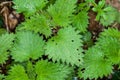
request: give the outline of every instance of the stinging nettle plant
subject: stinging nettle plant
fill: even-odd
[[[77,4],[77,0],[13,0],[13,8],[19,13],[23,13],[25,20],[25,21],[20,23],[17,27],[14,33],[1,32],[0,37],[0,64],[2,65],[6,64],[6,63],[9,59],[13,61],[11,63],[7,68],[7,73],[5,74],[4,75],[0,69],[0,80],[72,80],[74,76],[85,80],[88,79],[97,79],[101,78],[106,77],[114,73],[114,65],[118,65],[119,68],[120,66],[120,32],[118,29],[110,28],[109,26],[115,22],[118,13],[116,9],[109,5],[105,5],[105,0],[100,0],[97,5],[94,0],[85,0],[84,2],[78,3]],[[88,33],[87,37],[84,36],[88,31],[89,18],[88,13],[90,9],[97,13],[96,14],[96,20],[100,22],[102,25],[108,27],[102,31],[99,35],[99,36],[96,40],[96,42],[86,49],[83,48],[85,40],[90,42],[91,38],[91,33]],[[110,18],[111,20],[107,19]],[[91,8],[92,5],[92,10]]]

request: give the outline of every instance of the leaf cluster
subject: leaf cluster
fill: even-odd
[[[69,80],[73,78],[71,77],[77,77],[85,79],[83,80],[90,79],[97,79],[109,76],[109,75],[114,73],[114,66],[118,65],[118,67],[120,67],[120,32],[118,29],[110,28],[109,26],[116,21],[116,22],[119,22],[119,20],[117,21],[116,18],[118,14],[117,10],[111,6],[105,4],[105,0],[98,1],[98,5],[94,0],[85,0],[85,1],[80,3],[79,4],[77,0],[32,0],[34,1],[28,0],[13,0],[13,7],[18,13],[22,13],[25,17],[25,21],[20,23],[17,27],[15,31],[15,33],[8,33],[4,31],[2,32],[0,29],[0,62],[1,66],[5,64],[6,65],[7,65],[6,70],[8,71],[4,74],[0,70],[0,79],[3,80]],[[88,29],[89,23],[89,18],[88,14],[90,10],[94,10],[93,11],[97,13],[96,18],[97,22],[98,21],[104,26],[108,27],[109,28],[103,30],[99,35],[96,40],[96,42],[92,42],[92,35],[89,31]],[[6,64],[8,63],[6,62],[10,60],[11,60],[11,64]],[[87,44],[88,48],[89,49],[87,49],[83,47]],[[91,5],[93,8],[91,9]],[[119,70],[120,68],[117,68]]]

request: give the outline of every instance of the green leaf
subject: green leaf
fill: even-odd
[[[119,31],[116,29],[108,28],[107,30],[103,30],[105,31],[101,33],[96,44],[96,46],[100,47],[101,49],[105,54],[108,59],[114,64],[116,64],[120,62],[120,31]]]
[[[90,32],[85,32],[87,33],[84,33],[82,38],[83,42],[83,44],[87,46],[88,47],[92,46],[93,44],[93,40],[91,39],[92,35]]]
[[[6,29],[2,28],[0,28],[0,35],[5,34],[7,32]]]
[[[105,56],[114,64],[118,64],[120,61],[120,41],[118,39],[110,37],[102,37],[101,39],[101,36],[98,40],[98,43],[96,43],[98,47],[99,45],[101,49],[105,54]],[[112,46],[111,47],[111,45],[112,45]]]
[[[82,75],[80,74],[80,77],[82,77],[86,80],[87,78],[91,79],[95,78],[96,79],[100,77],[101,78],[104,76],[108,76],[111,72],[112,74],[112,65],[110,61],[105,58],[104,54],[100,49],[96,47],[91,47],[93,48],[89,48],[86,52],[84,59],[83,69],[84,67],[85,69],[82,73]],[[81,72],[80,70],[79,74],[80,72]]]
[[[23,29],[28,30],[34,31],[35,33],[39,33],[38,32],[43,34],[47,37],[51,35],[52,33],[50,26],[50,20],[48,19],[47,18],[45,15],[41,14],[37,14],[31,17],[29,18],[31,19],[28,19],[24,22],[21,24],[24,25],[20,28],[23,30]]]
[[[77,28],[79,30],[81,31],[79,32],[86,32],[88,30],[86,29],[88,26],[88,22],[89,24],[88,17],[88,13],[86,11],[82,11],[78,13],[78,14],[74,16],[73,21],[73,26]]]
[[[2,75],[0,72],[0,80],[4,80],[5,77],[3,73]]]
[[[99,0],[98,7],[102,9],[105,5],[105,0],[101,0],[100,2]]]
[[[82,62],[82,56],[83,58],[82,51],[83,51],[81,45],[82,47],[82,40],[80,39],[81,37],[82,36],[78,34],[80,33],[74,30],[76,29],[72,27],[65,27],[67,28],[63,28],[58,31],[57,35],[48,40],[48,41],[45,47],[46,51],[45,49],[45,54],[48,55],[49,59],[53,58],[51,59],[54,61],[59,61],[66,62],[68,64],[70,63],[72,65],[80,65]]]
[[[96,20],[100,21],[101,24],[106,27],[112,24],[112,22],[113,24],[116,19],[117,14],[117,10],[111,6],[105,6],[105,0],[100,0],[102,1],[99,1],[98,5],[96,5],[91,9],[96,12],[97,12],[96,19]]]
[[[53,22],[57,25],[55,26],[59,26],[63,27],[67,26],[71,23],[70,16],[71,18],[73,11],[74,13],[74,8],[76,7],[75,4],[77,1],[78,0],[56,0],[55,4],[54,5],[50,5],[47,10],[51,16],[53,20]]]
[[[14,9],[16,9],[17,12],[22,13],[27,17],[31,16],[32,15],[37,11],[41,10],[42,9],[46,6],[47,2],[47,0],[31,0],[33,1],[29,0],[13,0],[14,6],[13,5]]]
[[[104,0],[101,1],[103,2],[100,1],[98,5],[93,8],[93,11],[97,12],[96,19],[96,20],[100,21],[100,22],[102,25],[107,27],[108,26],[112,24],[116,19],[117,14],[117,10],[111,6],[106,6],[105,8],[104,1]]]
[[[102,0],[97,3],[99,4],[93,3],[95,4],[93,8],[91,9],[94,11],[100,13],[105,6],[105,0]]]
[[[6,78],[5,80],[29,80],[27,75],[23,66],[19,65],[16,65],[12,66],[12,67],[9,72],[9,74]]]
[[[116,16],[116,20],[119,24],[120,22],[120,12],[117,12]]]
[[[44,43],[43,39],[37,34],[34,33],[29,31],[25,31],[23,32],[18,32],[16,35],[17,39],[15,41],[14,48],[12,49],[12,53],[11,54],[14,60],[17,61],[21,62],[29,60],[30,58],[33,59],[37,59],[43,55],[44,53],[44,48],[43,50]]]
[[[90,8],[90,4],[89,6],[87,2],[83,2],[79,4],[77,8],[77,12],[81,11],[85,12],[83,11],[87,12]]]
[[[35,77],[36,79],[36,75],[35,70],[31,62],[29,61],[28,60],[27,67],[27,71],[26,69],[29,79],[32,80],[36,80]]]
[[[37,79],[35,80],[64,80],[68,77],[70,77],[68,75],[70,74],[72,69],[66,66],[62,65],[49,62],[45,61],[42,60],[42,61],[37,62],[35,66],[35,70],[37,74]]]
[[[107,37],[111,37],[118,38],[119,40],[120,36],[120,31],[118,29],[112,28],[107,28],[109,29],[104,29],[104,32],[101,33],[101,36]]]
[[[106,9],[102,10],[105,12],[102,14],[101,13],[100,23],[104,26],[108,26],[112,24],[116,19],[116,17],[117,11],[112,7],[108,7],[111,9]],[[106,8],[108,8],[107,6]]]
[[[84,78],[85,79],[89,78],[91,79],[95,78],[96,79],[100,77],[101,78],[105,76],[107,76],[112,73],[112,65],[118,65],[120,61],[120,32],[116,29],[109,28],[107,29],[102,32],[97,40],[96,45],[91,48],[88,49],[85,53],[86,53],[84,59],[83,69],[86,69],[82,71],[80,69],[79,74],[79,76]]]
[[[4,33],[6,34],[2,34],[0,37],[0,64],[6,63],[5,62],[8,58],[8,51],[6,50],[9,50],[12,46],[13,41],[12,43],[13,39],[14,41],[14,35],[12,34]]]

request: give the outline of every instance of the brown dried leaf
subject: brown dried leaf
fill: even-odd
[[[2,2],[0,5],[1,9],[2,8],[0,12],[3,17],[4,23],[8,32],[10,32],[14,30],[19,21],[17,20],[20,18],[20,14],[18,14],[14,11],[10,9],[12,5],[12,2],[10,1],[6,2]]]

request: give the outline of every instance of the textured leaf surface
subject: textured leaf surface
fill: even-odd
[[[35,70],[31,62],[29,61],[27,64],[27,70],[26,71],[28,75],[29,79],[30,80],[36,80],[35,77],[36,79],[36,75]]]
[[[89,21],[88,23],[88,17],[87,12],[83,11],[81,12],[78,13],[78,14],[74,16],[73,21],[73,26],[80,30],[80,32],[84,32],[88,30],[86,29],[88,26]]]
[[[69,64],[70,63],[72,65],[79,65],[82,61],[82,56],[83,58],[82,51],[82,47],[81,49],[82,43],[82,42],[80,38],[81,38],[81,34],[80,36],[76,30],[75,32],[75,29],[71,27],[67,27],[65,28],[64,28],[60,30],[59,31],[57,35],[48,40],[47,45],[46,43],[45,50],[46,48],[45,54],[48,55],[49,58],[52,58],[53,61],[58,61],[62,60],[60,61],[65,62]]]
[[[11,47],[13,42],[12,41],[14,40],[14,36],[15,35],[6,33],[0,36],[0,64],[5,63],[5,59],[6,61],[8,57],[8,54],[7,49],[8,51]]]
[[[97,12],[96,20],[99,20],[102,25],[104,26],[108,26],[112,24],[116,19],[117,13],[116,9],[111,6],[109,6],[105,7],[105,0],[101,0],[103,1],[100,1],[98,5],[94,8],[92,9],[96,12]]]
[[[45,61],[42,60],[42,61],[37,62],[35,66],[35,70],[37,74],[37,80],[66,80],[64,79],[68,77],[68,74],[72,73],[71,72],[71,68],[68,67],[63,65],[53,63]]]
[[[50,5],[48,8],[48,10],[47,10],[53,19],[53,20],[57,27],[58,26],[68,26],[69,24],[70,22],[71,24],[70,16],[71,18],[73,11],[74,13],[74,8],[76,7],[75,4],[77,1],[78,0],[56,0],[55,4],[54,5]]]
[[[109,29],[105,29],[104,32],[101,33],[101,36],[106,37],[113,37],[119,39],[120,37],[120,31],[117,29],[111,28],[107,28]]]
[[[104,76],[108,76],[111,72],[112,74],[112,65],[110,61],[106,59],[104,54],[101,50],[96,48],[97,47],[92,47],[94,48],[90,48],[86,53],[84,59],[84,65],[83,66],[85,69],[82,74],[82,76],[80,74],[80,77],[82,77],[85,79],[90,78],[91,79],[96,78],[96,79],[100,77],[102,78]]]
[[[51,35],[52,32],[50,26],[49,19],[46,19],[48,18],[44,15],[42,14],[38,14],[33,16],[29,19],[28,19],[23,23],[21,24],[24,25],[20,28],[22,29],[34,31],[36,34],[38,32],[43,34],[47,37]],[[34,24],[33,25],[33,23],[34,23]]]
[[[14,65],[9,72],[9,74],[6,78],[5,80],[29,80],[27,74],[26,74],[23,66],[19,65]]]
[[[101,13],[100,23],[104,26],[108,26],[112,24],[116,19],[116,13],[115,9],[111,7],[108,7],[104,9],[104,13],[102,15]],[[108,8],[111,8],[109,10],[105,10]]]
[[[106,57],[110,59],[111,62],[113,62],[113,64],[116,64],[120,62],[120,31],[119,31],[116,29],[108,28],[110,29],[104,30],[104,33],[103,31],[98,39],[98,43],[97,41],[96,46],[100,47],[103,52],[105,53]]]
[[[89,78],[91,79],[96,78],[96,79],[100,77],[101,79],[104,76],[108,76],[111,72],[112,74],[112,65],[114,65],[119,64],[120,60],[120,33],[117,29],[107,28],[109,29],[105,30],[102,32],[97,40],[96,45],[91,48],[87,50],[84,58],[84,63],[83,68],[85,68],[85,70],[81,72],[80,70],[79,75],[79,76],[84,78],[85,79]]]
[[[34,59],[36,59],[40,57],[41,57],[42,54],[44,54],[44,48],[43,50],[44,43],[43,39],[37,34],[33,33],[29,31],[24,31],[26,32],[18,32],[16,36],[17,36],[17,38],[15,42],[14,48],[12,49],[12,53],[11,53],[14,60],[15,58],[15,62],[16,61],[22,62],[31,59],[29,58]]]
[[[32,0],[34,1],[28,0],[13,0],[14,5],[15,3],[14,9],[18,10],[17,11],[17,12],[22,13],[26,16],[28,17],[29,16],[33,14],[37,11],[40,10],[45,7],[45,6],[47,2],[47,0]]]
[[[0,80],[4,80],[5,76],[4,75],[0,73]]]
[[[118,39],[110,37],[102,37],[104,38],[99,38],[97,45],[98,46],[99,46],[106,56],[112,63],[113,61],[113,64],[116,64],[120,62],[120,41]]]

